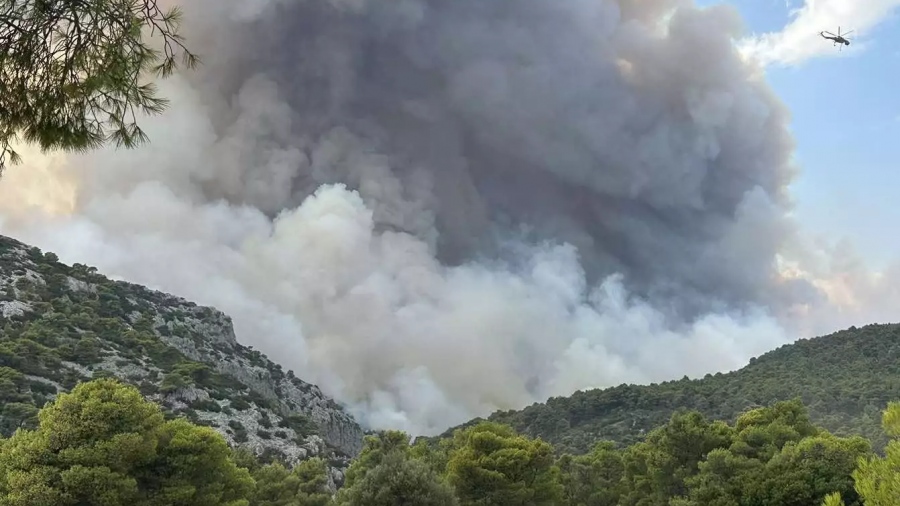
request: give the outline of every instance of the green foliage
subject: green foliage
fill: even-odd
[[[884,457],[874,456],[859,459],[857,469],[853,472],[852,477],[855,482],[855,491],[864,502],[865,506],[884,506],[900,504],[900,439],[900,407],[900,403],[891,402],[883,414],[882,421],[883,431],[892,438],[887,445]],[[824,506],[843,506],[848,496],[846,492],[838,491],[824,502]]]
[[[319,432],[317,424],[304,415],[295,413],[284,417],[279,421],[278,426],[284,428],[291,428],[296,434],[298,439],[302,439],[311,435],[317,434]]]
[[[208,411],[211,412],[221,412],[222,410],[221,406],[215,401],[210,399],[205,399],[207,400],[196,401],[191,404],[191,407],[196,410]]]
[[[682,496],[688,492],[685,480],[697,474],[700,463],[708,453],[720,448],[728,447],[733,438],[734,430],[721,421],[711,422],[697,412],[682,412],[674,413],[667,424],[652,431],[645,440],[625,450],[623,458],[625,468],[623,478],[627,491],[623,496],[622,501],[624,505],[637,505],[649,499],[654,504],[665,504],[669,498]]]
[[[760,505],[799,505],[820,504],[832,491],[839,491],[851,500],[850,504],[858,504],[851,477],[858,458],[870,453],[870,442],[858,437],[844,439],[825,433],[786,443],[770,460],[744,457],[723,449],[709,454],[705,462],[701,464],[701,472],[689,481],[691,501],[684,503],[694,505],[739,503],[734,501]]]
[[[164,376],[164,377],[160,386],[160,391],[168,394],[188,387],[192,385],[190,378],[177,372],[173,372]]]
[[[809,424],[805,408],[797,401],[788,401],[749,411],[741,415],[734,427],[725,426],[720,422],[706,422],[697,412],[674,416],[668,425],[653,431],[648,439],[624,450],[625,469],[621,505],[666,505],[691,506],[714,505],[749,505],[760,506],[821,504],[826,495],[835,491],[852,492],[851,474],[858,458],[871,452],[870,442],[860,437],[839,438]]]
[[[516,433],[511,427],[486,421],[458,431],[435,446],[422,439],[411,446],[408,434],[389,430],[367,437],[363,449],[347,470],[343,487],[332,498],[326,461],[315,457],[288,469],[277,454],[256,456],[247,449],[231,450],[219,433],[181,418],[167,419],[160,407],[144,399],[136,388],[108,378],[80,384],[71,393],[62,393],[38,413],[35,429],[20,428],[8,439],[0,440],[0,504],[23,506],[102,504],[232,506],[388,506],[403,504],[430,506],[548,505],[573,506],[829,506],[894,505],[900,498],[900,445],[892,439],[883,458],[873,455],[871,443],[861,436],[839,437],[811,424],[806,408],[796,399],[742,412],[733,425],[708,419],[696,411],[678,411],[640,442],[620,449],[611,441],[598,441],[588,454],[556,456],[551,444]],[[28,383],[17,370],[0,368],[0,386],[7,396],[16,396]],[[891,403],[882,416],[885,433],[900,437],[900,403]],[[230,430],[247,433],[240,423],[231,419]]]
[[[258,468],[252,473],[256,483],[256,489],[250,502],[250,506],[327,506],[331,501],[331,497],[326,488],[327,480],[325,462],[319,458],[313,458],[300,463],[293,470],[289,470],[279,463],[269,464]]]
[[[385,431],[365,437],[363,449],[348,469],[345,476],[345,486],[351,487],[369,471],[377,466],[388,454],[397,453],[408,455],[410,438],[407,434],[401,431]]]
[[[617,450],[612,442],[600,441],[588,454],[576,456],[567,454],[562,456],[559,461],[559,466],[561,470],[561,484],[563,488],[563,503],[575,506],[617,506],[624,489],[623,479],[624,475],[624,463],[622,454]]]
[[[896,402],[890,402],[887,407],[882,416],[882,428],[887,435],[893,438],[900,438],[900,403]]]
[[[246,498],[254,486],[248,470],[237,467],[231,458],[230,450],[220,435],[210,429],[195,426],[182,419],[166,421],[158,406],[146,401],[136,389],[113,380],[105,379],[81,384],[68,394],[63,394],[39,413],[40,426],[35,430],[19,431],[3,443],[0,453],[0,504],[32,505],[135,504],[139,506],[214,505],[240,506],[248,504]]]
[[[423,453],[420,446],[415,452],[410,445],[410,437],[402,431],[384,431],[373,435],[367,436],[362,450],[346,472],[343,489],[341,489],[335,499],[336,505],[347,506],[410,504],[426,506],[454,506],[458,504],[452,488],[441,475],[442,470],[429,465],[427,450]]]
[[[234,409],[240,411],[248,410],[251,406],[247,401],[242,398],[238,397],[230,400],[230,406]]]
[[[845,506],[845,504],[842,500],[840,493],[834,492],[836,493],[829,494],[825,499],[822,506]]]
[[[437,473],[443,475],[446,470],[453,444],[453,440],[439,440],[436,445],[426,438],[420,438],[408,449],[410,456],[426,464]]]
[[[455,506],[459,504],[450,486],[443,480],[425,463],[411,458],[406,451],[391,451],[378,460],[378,463],[352,484],[340,490],[335,499],[335,504],[339,506],[394,506],[400,504],[420,506]]]
[[[849,438],[841,438],[826,433],[818,436],[806,438],[797,442],[786,443],[781,452],[767,463],[762,486],[757,488],[757,496],[767,498],[768,504],[775,505],[797,506],[820,503],[826,495],[834,491],[840,491],[851,505],[859,504],[851,474],[856,466],[858,459],[871,453],[871,446],[868,441],[857,436]]]
[[[546,442],[530,439],[516,434],[510,427],[494,423],[485,422],[454,434],[453,445],[447,466],[448,480],[453,485],[461,505],[505,505],[510,504],[555,505],[562,496],[562,488],[559,482],[559,468],[554,464],[553,448]]]
[[[8,402],[3,405],[0,413],[0,430],[4,433],[14,433],[18,428],[32,429],[36,427],[38,423],[38,414],[39,410],[32,403]]]
[[[811,421],[837,435],[861,435],[871,440],[875,449],[881,450],[888,441],[880,427],[880,414],[889,400],[900,398],[900,324],[856,327],[813,339],[803,339],[765,354],[738,371],[691,380],[686,378],[652,385],[622,385],[611,388],[581,391],[569,397],[557,397],[521,410],[496,412],[488,420],[510,425],[523,434],[541,438],[553,444],[559,452],[586,454],[597,440],[611,440],[623,446],[641,441],[644,434],[665,423],[674,411],[681,409],[696,410],[711,419],[733,422],[739,414],[749,409],[798,398],[808,409]],[[441,437],[450,437],[451,429]]]
[[[789,401],[779,402],[770,407],[753,409],[739,416],[735,424],[737,435],[731,449],[732,452],[748,457],[767,460],[776,454],[786,443],[799,441],[805,437],[816,436],[819,431],[809,420],[808,411],[798,399]]]
[[[246,429],[240,421],[234,420],[229,420],[228,424],[230,431],[234,437],[235,441],[239,443],[246,442],[248,439],[248,434]]]
[[[38,413],[39,424],[35,430],[20,430],[7,440],[0,440],[0,504],[20,506],[76,506],[80,504],[154,506],[324,506],[331,504],[326,463],[320,458],[307,459],[289,470],[278,462],[264,464],[247,449],[231,450],[217,432],[194,424],[183,418],[166,420],[159,406],[145,400],[135,388],[110,379],[82,383],[71,392],[62,394]],[[0,369],[0,374],[16,382],[16,373]]]
[[[177,7],[163,12],[153,0],[5,0],[0,11],[0,171],[8,157],[14,164],[20,159],[10,144],[20,136],[27,142],[38,144],[41,149],[88,150],[112,140],[119,146],[132,147],[148,139],[134,120],[139,113],[159,114],[167,105],[167,100],[157,97],[154,82],[145,82],[148,72],[164,78],[176,69],[176,51],[181,51],[184,65],[192,68],[198,61],[197,57],[185,48],[179,29],[181,14]],[[159,35],[159,50],[148,44],[147,35]],[[58,260],[53,256],[40,259],[52,263]]]

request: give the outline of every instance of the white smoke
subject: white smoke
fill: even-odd
[[[186,6],[192,38],[207,61],[199,73],[166,80],[161,91],[174,101],[168,114],[143,121],[153,144],[138,151],[107,151],[53,158],[26,153],[26,165],[12,167],[0,182],[0,232],[58,253],[63,261],[95,265],[103,272],[217,307],[233,317],[238,338],[348,405],[364,425],[430,435],[470,418],[591,387],[669,379],[738,368],[751,357],[808,333],[891,314],[896,295],[854,263],[826,265],[806,250],[789,217],[786,188],[793,176],[785,111],[764,84],[754,80],[732,45],[740,21],[730,9],[698,10],[687,1],[539,0],[394,2],[291,0],[249,2],[200,0]],[[791,274],[778,255],[791,253],[808,272]]]

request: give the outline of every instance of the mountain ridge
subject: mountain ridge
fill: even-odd
[[[880,426],[882,411],[889,401],[900,398],[900,323],[854,326],[825,335],[799,339],[751,359],[746,366],[728,373],[707,374],[703,378],[674,380],[646,385],[623,384],[613,387],[579,391],[570,396],[554,397],[518,410],[496,411],[485,418],[477,418],[447,430],[435,439],[450,437],[455,429],[473,425],[485,419],[510,425],[520,433],[549,441],[557,450],[578,454],[587,453],[598,440],[609,440],[621,445],[633,444],[654,428],[664,425],[672,414],[681,410],[696,410],[709,418],[733,422],[738,415],[748,409],[799,398],[809,408],[811,420],[838,435],[863,435],[872,441],[876,449],[882,449],[888,441]]]
[[[352,416],[314,384],[303,381],[256,350],[237,342],[230,317],[218,310],[132,283],[111,280],[84,264],[64,265],[56,255],[0,234],[0,402],[0,433],[7,435],[17,427],[30,427],[35,411],[61,391],[67,391],[80,381],[111,375],[139,387],[144,396],[161,404],[170,416],[188,416],[192,421],[215,428],[232,444],[249,448],[259,455],[276,456],[293,463],[314,456],[325,456],[332,465],[332,480],[340,483],[345,466],[362,448],[364,431]]]

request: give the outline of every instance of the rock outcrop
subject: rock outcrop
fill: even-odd
[[[147,397],[159,403],[172,416],[186,416],[195,422],[215,428],[233,445],[244,446],[263,456],[280,456],[290,463],[318,455],[329,460],[331,480],[340,484],[347,462],[361,450],[364,432],[353,418],[314,384],[306,383],[258,352],[237,342],[230,317],[210,307],[199,306],[187,300],[130,283],[108,280],[93,268],[78,264],[68,266],[58,262],[57,256],[0,235],[0,367],[19,380],[15,399],[0,399],[0,402],[31,402],[37,409],[60,391],[71,389],[78,382],[102,376],[113,376],[139,387]],[[28,426],[29,420],[1,420],[0,431],[17,424]]]

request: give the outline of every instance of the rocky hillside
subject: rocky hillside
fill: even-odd
[[[361,450],[363,431],[353,418],[314,385],[302,381],[261,354],[236,342],[230,318],[217,310],[136,285],[107,279],[93,268],[78,264],[69,267],[59,262],[57,256],[0,235],[0,431],[7,436],[18,428],[35,426],[37,410],[57,394],[87,379],[111,375],[139,387],[144,395],[162,405],[171,416],[186,416],[194,422],[216,428],[233,444],[248,447],[263,458],[279,456],[292,463],[315,455],[330,460],[334,482],[342,481],[341,469]]]
[[[696,410],[711,418],[730,421],[747,409],[770,405],[778,401],[799,398],[808,406],[813,422],[839,435],[863,435],[871,440],[878,450],[887,443],[880,427],[881,413],[889,401],[900,400],[900,324],[854,327],[822,337],[800,340],[753,359],[742,369],[726,374],[708,375],[701,379],[683,379],[650,385],[622,385],[611,388],[582,391],[568,397],[559,397],[515,411],[496,412],[489,420],[510,424],[520,432],[549,441],[559,450],[576,453],[587,452],[599,438],[626,444],[634,443],[651,430],[666,423],[673,412],[681,408]]]

